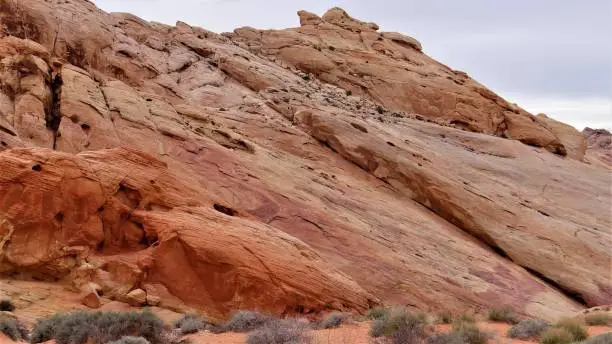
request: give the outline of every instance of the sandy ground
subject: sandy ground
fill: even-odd
[[[337,329],[313,331],[314,340],[313,344],[369,344],[373,343],[368,334],[370,327],[370,322],[363,322],[361,323],[349,324]],[[194,344],[242,344],[246,343],[246,334],[229,333],[216,335],[208,333],[202,333],[189,337]],[[533,344],[535,342],[512,339],[505,336],[510,325],[499,323],[479,323],[480,328],[496,333],[497,337],[491,340],[489,344]],[[590,336],[612,331],[612,327],[600,326],[588,328]],[[450,331],[450,325],[438,325],[436,330],[441,332]]]
[[[370,326],[370,322],[365,322],[346,325],[338,329],[322,330],[313,331],[313,344],[366,344],[370,343],[368,334]],[[188,337],[196,344],[242,344],[246,343],[246,334],[229,333],[216,335],[207,333],[203,333]]]

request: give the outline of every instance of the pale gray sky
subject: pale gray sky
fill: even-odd
[[[129,12],[146,19],[172,24],[179,20],[217,32],[231,31],[244,25],[259,28],[282,28],[299,26],[296,10],[303,9],[320,14],[334,6],[339,6],[358,19],[379,23],[381,30],[402,32],[420,40],[426,53],[455,69],[463,70],[510,101],[515,102],[534,114],[541,112],[581,129],[586,126],[612,129],[612,102],[611,98],[612,62],[612,0],[524,0],[502,1],[480,0],[336,0],[93,0],[104,11]]]

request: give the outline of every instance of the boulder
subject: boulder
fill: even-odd
[[[101,288],[97,285],[92,283],[88,283],[85,287],[82,288],[81,299],[81,303],[89,308],[96,309],[101,307],[101,301],[98,292]]]
[[[145,305],[147,300],[147,295],[145,291],[141,289],[135,289],[126,294],[125,297],[126,302],[130,304],[132,306],[137,307]]]

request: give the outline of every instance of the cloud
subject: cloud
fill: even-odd
[[[586,127],[597,128],[602,128],[612,130],[612,100],[609,98],[593,97],[573,98],[535,97],[523,94],[515,94],[507,93],[507,100],[517,103],[526,110],[534,114],[542,113],[546,114],[555,119],[573,126],[577,129],[581,131]]]

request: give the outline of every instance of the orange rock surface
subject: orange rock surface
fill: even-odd
[[[429,311],[479,309],[505,303],[528,315],[552,319],[612,300],[611,270],[612,254],[610,169],[582,162],[584,151],[580,137],[566,127],[538,118],[507,102],[461,72],[454,71],[424,55],[419,41],[398,33],[379,33],[376,24],[357,21],[338,8],[321,17],[300,11],[301,28],[273,32],[242,28],[224,36],[179,22],[174,27],[148,22],[126,13],[105,13],[86,0],[1,0],[0,7],[0,271],[7,280],[35,279],[56,282],[78,293],[90,282],[100,286],[104,302],[128,302],[130,291],[159,307],[183,312],[194,308],[220,318],[237,309],[256,308],[278,313],[316,313],[330,309],[362,312],[376,303],[401,303]]]

